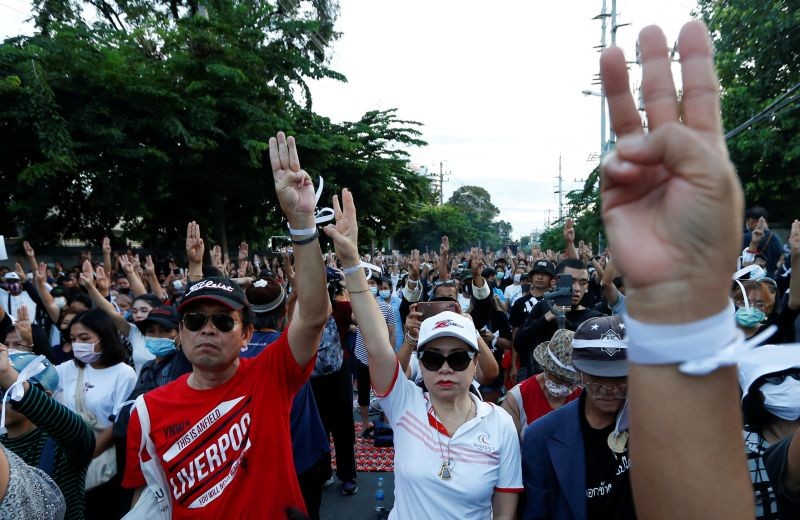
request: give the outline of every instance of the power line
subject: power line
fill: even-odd
[[[0,6],[6,7],[7,8],[11,10],[26,16],[31,16],[31,13],[22,11],[2,2],[0,2]]]
[[[729,140],[748,128],[777,114],[779,111],[797,101],[800,100],[800,93],[790,96],[795,90],[800,89],[800,82],[798,82],[774,100],[765,108],[732,130],[725,134],[726,140]]]

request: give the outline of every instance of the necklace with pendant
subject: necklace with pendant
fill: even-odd
[[[453,476],[452,471],[454,463],[450,455],[450,443],[455,433],[449,437],[446,446],[446,456],[442,443],[440,430],[437,426],[436,429],[437,440],[439,448],[441,460],[441,465],[438,474],[439,478],[445,481],[451,480]],[[470,402],[468,410],[462,425],[467,422],[471,414],[472,408],[472,400],[470,397]],[[444,423],[440,421],[431,401],[431,407],[436,421],[444,427]]]

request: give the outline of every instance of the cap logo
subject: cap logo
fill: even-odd
[[[615,340],[620,341],[621,339],[617,333],[611,329],[602,334],[600,339],[607,340]],[[612,357],[621,349],[612,347],[604,347],[600,349],[610,357]]]
[[[205,280],[207,281],[202,281],[192,286],[188,291],[187,295],[197,291],[201,289],[207,288],[218,289],[223,290],[227,292],[234,292],[234,288],[226,284],[222,283],[217,283],[211,280]]]
[[[432,330],[440,329],[452,326],[460,328],[465,328],[463,326],[451,320],[443,320],[438,322],[433,326]]]

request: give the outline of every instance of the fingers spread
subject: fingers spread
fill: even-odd
[[[683,28],[678,39],[678,48],[680,53],[683,85],[682,107],[684,121],[689,127],[710,133],[717,142],[720,138],[722,126],[720,112],[719,87],[714,69],[711,45],[707,30],[701,22],[689,22]]]
[[[334,218],[336,222],[342,218],[342,210],[339,201],[338,195],[334,195],[332,203],[334,212]]]
[[[289,152],[286,137],[283,132],[278,132],[277,136],[279,157],[280,161],[280,169],[285,170],[289,168]]]
[[[356,212],[354,204],[354,200],[352,194],[349,190],[345,188],[342,195],[343,199],[344,208],[344,212],[343,216],[354,223],[356,216]]]
[[[269,152],[270,162],[273,173],[274,173],[281,169],[278,147],[278,143],[276,138],[272,137],[269,140]]]
[[[603,51],[600,60],[601,77],[605,94],[608,102],[612,128],[621,136],[631,133],[642,133],[642,122],[631,93],[626,62],[624,55],[618,47],[611,47]]]
[[[665,37],[661,29],[656,26],[648,26],[641,31],[639,38],[643,66],[642,93],[647,113],[649,129],[654,130],[664,123],[678,121],[678,109],[677,98],[671,71],[671,62]]]

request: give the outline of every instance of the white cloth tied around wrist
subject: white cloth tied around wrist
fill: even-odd
[[[10,398],[16,401],[21,400],[24,395],[24,389],[23,384],[36,375],[45,370],[46,367],[44,363],[46,359],[44,355],[40,355],[25,366],[22,371],[19,372],[15,381],[6,391],[2,400],[2,410],[0,413],[0,434],[6,433],[5,423],[6,421],[6,404]]]
[[[367,262],[361,261],[360,263],[352,267],[342,268],[342,272],[346,275],[351,275],[357,272],[362,269],[370,269],[379,273],[382,273],[382,269],[376,265]]]
[[[770,327],[746,341],[744,335],[736,326],[732,303],[718,314],[690,323],[670,325],[642,323],[632,318],[626,313],[623,320],[626,325],[626,341],[628,345],[628,358],[630,362],[642,365],[678,364],[681,373],[694,376],[704,376],[721,367],[735,365],[744,353],[754,348],[776,331],[775,325]]]
[[[316,210],[315,219],[315,224],[327,222],[334,219],[334,213],[332,208],[325,207]],[[316,227],[301,229],[293,229],[287,222],[287,226],[291,235],[300,236],[308,236],[312,235],[317,231]],[[319,185],[315,193],[315,205],[317,204],[321,196],[324,183],[323,179],[320,175],[319,180]]]

